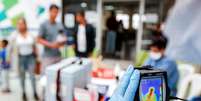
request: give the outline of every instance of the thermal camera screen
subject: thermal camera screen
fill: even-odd
[[[140,84],[139,92],[140,94],[139,93],[140,97],[140,101],[163,101],[163,78],[161,77],[144,77],[146,78],[142,78]]]

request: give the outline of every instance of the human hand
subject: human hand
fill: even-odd
[[[49,46],[51,48],[58,48],[62,47],[65,43],[55,42],[54,43],[50,43]]]
[[[134,70],[134,67],[130,65],[127,70],[120,82],[120,83],[116,90],[113,94],[110,100],[111,101],[134,101],[135,94],[137,90],[140,78],[140,72],[138,70]]]

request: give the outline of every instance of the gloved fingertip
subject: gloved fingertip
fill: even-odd
[[[140,75],[140,71],[136,69],[134,72],[136,75]]]
[[[127,69],[127,72],[133,70],[135,68],[131,65],[129,65]]]
[[[140,77],[140,71],[139,70],[135,70],[132,76],[131,75],[131,80],[133,80],[137,79],[137,81]]]

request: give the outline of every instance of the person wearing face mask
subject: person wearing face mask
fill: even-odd
[[[169,85],[171,95],[176,95],[177,89],[177,85],[179,78],[179,74],[176,62],[172,59],[165,55],[165,50],[167,43],[167,39],[164,37],[159,37],[154,39],[153,38],[152,43],[149,48],[150,48],[150,53],[149,57],[144,64],[145,65],[150,65],[154,67],[154,68],[161,69],[166,71],[168,76],[167,79],[168,77],[168,87]]]

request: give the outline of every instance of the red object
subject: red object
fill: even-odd
[[[97,78],[110,79],[114,79],[115,78],[114,71],[113,69],[103,68],[99,68],[97,69],[92,71],[92,77]]]
[[[78,101],[78,100],[74,98],[74,100],[72,101]]]

